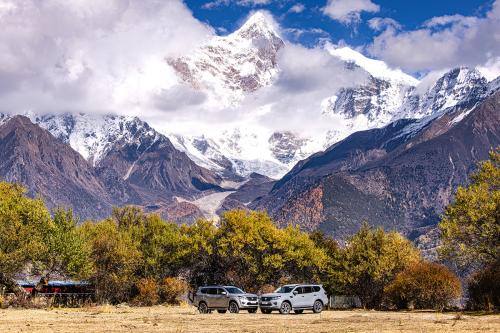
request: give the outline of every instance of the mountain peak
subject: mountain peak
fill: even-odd
[[[247,20],[247,21],[241,28],[237,30],[234,34],[244,38],[256,39],[260,39],[264,38],[267,39],[271,39],[277,37],[279,38],[272,25],[265,17],[261,12],[257,12]]]

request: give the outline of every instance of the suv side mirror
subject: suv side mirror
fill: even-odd
[[[223,291],[220,293],[223,295],[227,295],[227,292]]]
[[[293,291],[293,294],[296,295],[298,294],[298,291]]]

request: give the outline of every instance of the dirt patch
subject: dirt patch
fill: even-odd
[[[0,310],[0,330],[8,332],[43,332],[47,331],[62,332],[119,332],[123,331],[146,332],[269,332],[277,333],[286,332],[454,332],[500,332],[500,315],[462,315],[459,320],[456,313],[437,314],[430,312],[406,312],[350,311],[325,311],[320,314],[309,312],[301,314],[280,315],[279,313],[265,314],[252,314],[242,311],[238,314],[220,314],[216,312],[211,314],[199,314],[194,307],[170,307],[158,306],[147,308],[137,308],[106,306],[80,309],[22,310],[10,309]]]

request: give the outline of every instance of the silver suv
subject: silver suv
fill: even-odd
[[[236,287],[232,286],[209,286],[205,287],[200,287],[194,295],[193,305],[197,306],[200,313],[210,313],[212,310],[216,310],[220,313],[226,313],[227,309],[231,313],[238,313],[242,309],[248,310],[249,313],[256,313],[259,305],[257,295],[253,294],[248,294]]]
[[[328,301],[327,293],[323,289],[322,285],[296,284],[294,285],[286,285],[281,287],[272,293],[262,295],[260,298],[260,308],[262,313],[267,314],[271,313],[274,310],[279,310],[281,314],[289,314],[293,309],[295,313],[299,314],[308,309],[312,309],[314,313],[320,313]]]

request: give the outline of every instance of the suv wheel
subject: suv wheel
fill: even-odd
[[[282,302],[281,306],[279,311],[280,311],[281,314],[289,314],[291,311],[291,307],[290,303],[286,302]]]
[[[315,300],[313,307],[313,311],[314,313],[318,313],[322,312],[323,308],[323,303],[321,301],[317,300],[316,302]]]
[[[207,303],[201,302],[198,307],[199,312],[202,314],[210,313],[209,312],[208,308],[206,304]]]
[[[239,313],[239,308],[236,302],[235,303],[234,301],[229,304],[229,312],[232,313]]]
[[[264,314],[270,314],[272,311],[273,310],[261,309],[261,312]]]

